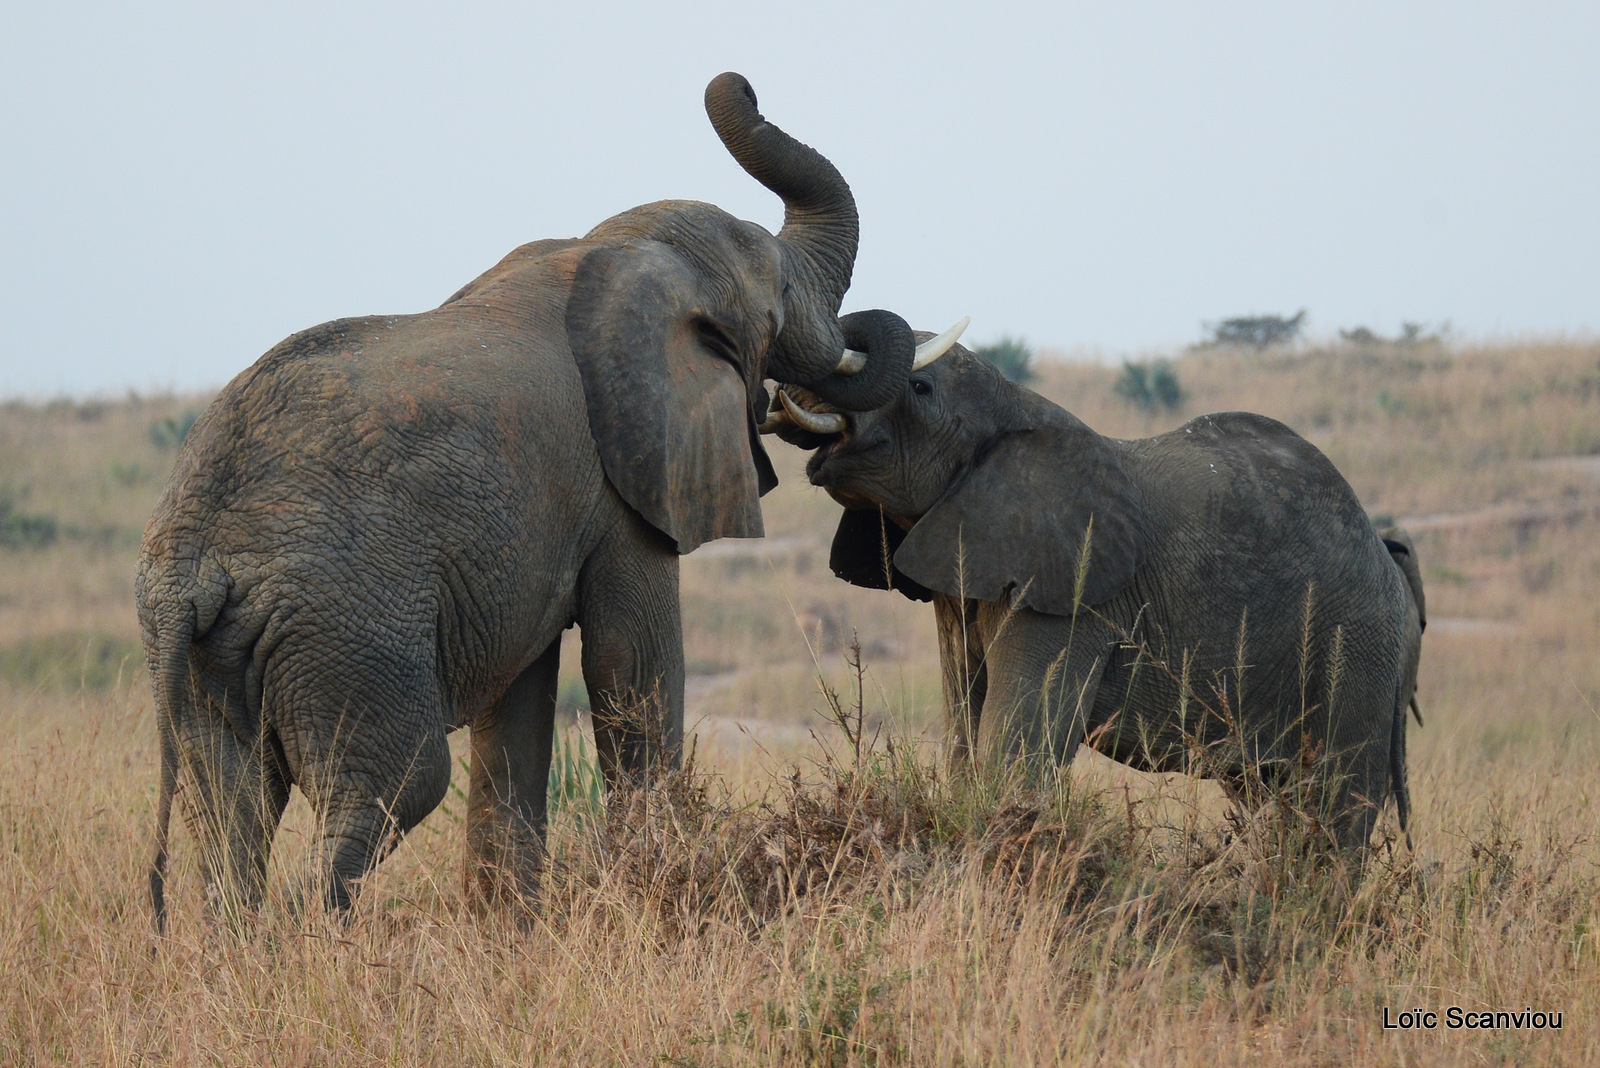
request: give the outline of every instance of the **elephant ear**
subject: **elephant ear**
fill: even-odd
[[[1426,624],[1425,598],[1420,567],[1413,540],[1404,528],[1393,526],[1379,532],[1384,545],[1404,575],[1418,613],[1420,629],[1425,630]]]
[[[707,541],[723,537],[759,537],[764,533],[758,497],[777,482],[757,434],[748,399],[761,385],[747,381],[739,363],[737,324],[720,322],[702,300],[697,276],[684,260],[664,244],[649,241],[593,250],[575,270],[566,316],[568,340],[582,376],[590,425],[606,474],[624,500],[686,553]]]
[[[895,554],[905,539],[907,532],[886,517],[880,509],[845,509],[835,534],[830,553],[830,567],[836,576],[855,585],[873,589],[895,589],[914,601],[930,601],[934,593],[905,575],[894,563]]]
[[[1056,615],[1072,615],[1080,605],[1091,606],[1108,600],[1130,584],[1142,558],[1145,523],[1140,494],[1110,442],[1069,416],[1070,421],[1006,434],[993,443],[972,468],[910,529],[895,556],[896,567],[913,581],[945,594],[987,601],[1001,601],[1008,589],[1017,591],[1013,604]],[[1080,563],[1086,537],[1090,548],[1080,584]]]

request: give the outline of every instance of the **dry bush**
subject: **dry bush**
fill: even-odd
[[[191,848],[179,851],[172,932],[153,955],[140,873],[149,818],[148,760],[149,700],[134,689],[90,712],[75,740],[41,731],[4,753],[5,998],[0,999],[0,1053],[8,1063],[497,1063],[530,1058],[582,1063],[811,1064],[1110,1063],[1244,1063],[1266,1053],[1295,1064],[1399,1059],[1403,1046],[1377,1027],[1383,1005],[1537,1006],[1564,1011],[1563,1032],[1408,1036],[1409,1063],[1544,1059],[1584,1063],[1595,1051],[1597,882],[1592,847],[1549,790],[1519,797],[1520,782],[1426,832],[1446,853],[1419,860],[1387,841],[1362,873],[1341,872],[1301,842],[1274,802],[1218,820],[1180,778],[1139,795],[1076,776],[1040,790],[943,774],[923,746],[839,737],[810,764],[751,799],[698,762],[612,802],[603,820],[555,826],[540,913],[529,923],[472,913],[460,891],[461,840],[446,806],[375,874],[348,926],[318,915],[295,921],[281,903],[304,856],[292,822],[281,837],[273,906],[238,933],[205,920]]]

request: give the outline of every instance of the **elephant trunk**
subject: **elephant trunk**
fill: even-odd
[[[859,222],[853,195],[839,171],[819,153],[765,120],[758,110],[754,90],[743,76],[729,71],[715,78],[706,88],[705,103],[708,116],[725,147],[745,171],[783,199],[786,217],[778,237],[807,260],[835,313],[850,282],[859,239]]]
[[[785,268],[791,282],[784,329],[772,344],[767,374],[780,380],[807,386],[825,399],[856,410],[879,406],[895,396],[909,373],[914,343],[908,326],[896,316],[900,329],[876,332],[873,343],[889,342],[888,349],[867,348],[868,365],[854,373],[840,373],[840,362],[847,346],[844,330],[836,318],[844,293],[849,287],[859,240],[859,221],[851,189],[831,161],[762,118],[753,88],[743,76],[730,72],[718,76],[706,87],[705,104],[708,116],[725,147],[745,171],[783,199],[786,219],[778,235],[786,254]]]

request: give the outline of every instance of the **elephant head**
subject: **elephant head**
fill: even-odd
[[[864,410],[895,396],[910,369],[915,345],[910,327],[892,313],[874,310],[839,319],[839,306],[850,281],[858,238],[858,217],[849,187],[829,160],[763,119],[748,81],[728,72],[712,80],[706,91],[706,109],[725,146],[744,169],[785,201],[785,222],[776,235],[703,202],[663,201],[629,210],[599,224],[581,243],[589,249],[575,266],[565,315],[568,340],[582,372],[590,420],[607,475],[624,499],[686,552],[711,538],[762,534],[758,497],[777,482],[756,432],[769,413],[764,378],[796,383],[840,407]]]
[[[920,600],[937,593],[994,602],[1014,588],[1015,603],[1060,616],[1111,598],[1130,582],[1144,552],[1144,515],[1140,495],[1108,441],[1066,412],[1005,380],[994,367],[962,346],[918,334],[925,354],[894,402],[863,414],[819,410],[818,398],[794,390],[798,399],[779,393],[790,425],[777,432],[789,442],[817,450],[807,464],[808,477],[846,508],[833,543],[831,565],[840,578],[870,588],[893,588]]]

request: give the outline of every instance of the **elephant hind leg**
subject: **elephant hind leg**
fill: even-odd
[[[1381,719],[1370,729],[1368,738],[1335,748],[1323,765],[1328,824],[1341,852],[1351,856],[1364,855],[1390,792],[1392,769],[1392,725]]]
[[[339,751],[310,783],[303,783],[320,826],[317,879],[321,882],[323,903],[330,912],[346,912],[352,905],[357,885],[398,842],[439,804],[447,792],[451,771],[449,744],[439,715],[405,715],[397,718],[411,729],[399,730],[394,718],[373,724],[374,729],[350,731]]]
[[[185,810],[189,829],[199,843],[208,909],[234,923],[260,907],[264,898],[268,863],[273,838],[289,798],[289,780],[283,757],[274,737],[263,731],[251,745],[241,742],[219,718],[204,717],[204,722],[180,733],[177,740],[181,766],[195,791]]]

